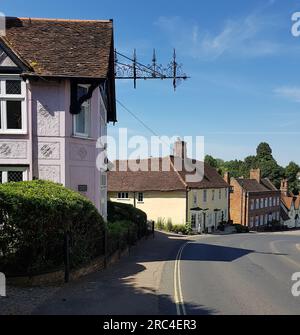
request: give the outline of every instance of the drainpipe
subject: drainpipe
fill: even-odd
[[[248,205],[248,201],[249,195],[247,191],[245,194],[245,210],[244,223],[245,227],[247,224],[247,219]]]
[[[243,223],[243,214],[244,208],[243,203],[245,192],[246,191],[242,190],[241,202],[240,204],[241,208],[240,213],[240,221],[242,225]]]
[[[190,190],[187,188],[186,191],[186,224],[188,223],[189,215],[189,203],[188,199]]]

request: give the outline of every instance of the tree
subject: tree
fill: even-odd
[[[300,184],[298,178],[298,174],[300,171],[300,166],[294,162],[291,162],[286,166],[285,171],[285,177],[288,179],[289,183],[289,191],[295,194],[299,194],[300,186]]]
[[[257,148],[257,153],[256,158],[259,160],[270,160],[274,159],[272,155],[272,150],[269,144],[265,142],[263,142],[259,144]]]
[[[211,155],[206,155],[205,158],[205,163],[206,163],[212,167],[217,169],[219,166],[218,167],[218,163],[217,159],[213,158]]]
[[[277,163],[274,159],[272,160],[261,161],[259,164],[259,167],[261,171],[261,174],[262,178],[269,178],[274,184],[277,188],[280,188],[281,180],[283,179],[284,175],[284,168],[283,168],[277,164]]]
[[[298,178],[300,171],[300,166],[294,162],[290,162],[286,168],[281,167],[274,158],[272,154],[272,150],[269,144],[264,141],[257,146],[256,155],[246,157],[244,161],[240,160],[223,161],[223,160],[215,158],[209,155],[205,156],[205,162],[211,166],[217,169],[219,173],[223,175],[226,171],[230,172],[231,176],[237,178],[242,177],[249,178],[250,170],[258,168],[261,170],[261,174],[263,178],[269,178],[277,188],[280,188],[280,183],[283,178],[287,178],[289,181],[289,190],[295,194],[300,193],[300,182]]]

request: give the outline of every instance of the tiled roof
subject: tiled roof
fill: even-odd
[[[283,208],[281,208],[280,211],[281,218],[285,221],[291,220],[290,219],[290,218]]]
[[[295,208],[298,209],[300,208],[300,195],[296,197],[295,202]]]
[[[294,201],[294,198],[292,197],[282,195],[281,198],[281,200],[287,209],[290,210]]]
[[[184,191],[188,188],[227,188],[229,186],[217,172],[217,171],[206,164],[204,164],[204,177],[201,182],[193,183],[186,182],[186,175],[191,174],[186,171],[182,172],[177,172],[174,165],[174,157],[164,157],[166,158],[152,159],[159,167],[158,171],[156,172],[150,170],[151,164],[151,159],[142,160],[138,163],[148,166],[148,171],[120,171],[120,165],[125,166],[127,165],[128,161],[118,161],[114,163],[116,167],[116,171],[108,171],[108,191],[112,192],[125,191],[133,192],[154,191],[171,191],[180,190]],[[170,165],[170,171],[162,171],[162,163]]]
[[[249,192],[264,192],[269,190],[263,185],[257,182],[257,180],[253,179],[236,179],[240,186],[244,189]]]
[[[299,209],[300,205],[300,196],[289,196],[281,195],[281,200],[282,202],[288,210],[291,210],[293,203],[296,210]]]
[[[267,189],[275,191],[279,191],[278,190],[272,182],[267,178],[262,178],[261,180],[261,184],[265,186]]]
[[[183,170],[178,172],[182,179],[186,181],[187,186],[190,188],[198,188],[203,189],[208,188],[206,189],[213,188],[225,188],[229,187],[229,186],[217,171],[217,170],[213,168],[208,164],[198,161],[187,159],[186,161],[187,165],[183,165]],[[195,182],[187,180],[187,177],[195,175],[195,164],[198,163],[197,168],[200,176],[202,176],[202,180]],[[171,156],[172,161],[175,162],[177,159]],[[189,171],[184,168],[189,166]],[[203,174],[204,171],[204,176]]]
[[[6,23],[7,24],[6,35],[2,40],[6,46],[12,50],[29,68],[29,72],[41,76],[55,76],[106,79],[108,74],[111,54],[113,47],[113,21],[72,20],[40,19],[18,18],[7,18]]]

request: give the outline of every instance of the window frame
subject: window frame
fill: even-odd
[[[197,224],[197,215],[194,213],[192,213],[191,216],[191,228],[194,229],[196,228]]]
[[[196,206],[198,205],[198,196],[197,191],[193,191],[193,205]]]
[[[0,166],[0,171],[2,174],[2,181],[0,184],[3,184],[8,183],[8,172],[11,171],[19,172],[23,172],[23,180],[21,181],[27,181],[28,179],[28,167],[10,166]]]
[[[121,200],[130,200],[129,196],[129,192],[118,192],[118,198],[116,199]]]
[[[77,118],[82,112],[82,110],[79,114],[73,115],[73,135],[74,137],[83,138],[90,138],[91,136],[91,110],[92,112],[91,105],[91,99],[89,99],[82,104],[82,107],[87,107],[85,106],[87,103],[88,111],[88,116],[86,120],[86,112],[85,115],[85,133],[77,132]],[[77,87],[82,87],[88,90],[90,88],[90,84],[78,84]]]
[[[144,203],[144,193],[142,192],[138,192],[137,197],[138,203]],[[140,194],[142,199],[141,201],[140,199]]]
[[[17,135],[22,135],[27,134],[27,110],[26,87],[26,83],[20,76],[16,76],[0,75],[0,116],[1,120],[0,125],[0,134]],[[21,119],[22,129],[7,129],[7,101],[21,101]],[[6,81],[10,81],[19,81],[21,85],[21,94],[6,94]]]
[[[206,203],[207,201],[207,196],[208,194],[207,190],[203,190],[203,203]]]

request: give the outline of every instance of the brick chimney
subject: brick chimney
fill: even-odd
[[[288,187],[289,189],[288,185],[289,187],[288,183],[288,179],[284,179],[281,181],[281,185],[280,190],[283,195],[288,196],[289,194]]]
[[[225,172],[224,175],[223,179],[224,179],[226,183],[230,185],[230,181],[231,177],[229,172]]]
[[[250,179],[254,179],[257,180],[258,183],[261,183],[261,170],[259,169],[251,169],[250,172]]]
[[[175,142],[174,147],[174,156],[177,157],[183,158],[187,158],[187,149],[186,142],[183,141],[179,139]]]

